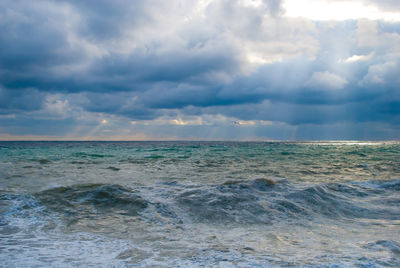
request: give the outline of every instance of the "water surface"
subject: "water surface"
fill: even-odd
[[[142,267],[146,266],[185,267],[375,267],[400,267],[400,144],[396,142],[357,143],[341,142],[288,143],[280,142],[265,143],[211,142],[0,142],[0,264],[5,267],[88,267]]]

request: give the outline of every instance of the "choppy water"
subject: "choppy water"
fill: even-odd
[[[183,142],[0,142],[0,267],[7,267],[217,267],[400,267],[400,143],[257,143]]]

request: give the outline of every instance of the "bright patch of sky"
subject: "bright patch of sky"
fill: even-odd
[[[338,0],[285,0],[282,7],[284,8],[286,17],[300,17],[318,21],[328,21],[332,20],[337,21],[363,19],[393,21],[400,21],[400,11],[393,11],[381,10],[378,6],[368,2],[354,0],[350,1]]]

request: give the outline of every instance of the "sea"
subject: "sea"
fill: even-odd
[[[0,142],[0,267],[400,267],[400,142],[201,142],[197,141],[143,142],[32,142]]]

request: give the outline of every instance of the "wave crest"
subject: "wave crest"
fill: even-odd
[[[81,185],[55,188],[43,191],[35,195],[43,205],[50,209],[61,212],[67,212],[71,214],[82,214],[85,216],[89,216],[86,214],[95,214],[109,212],[118,213],[126,215],[136,216],[141,211],[147,207],[147,202],[131,189],[116,185],[91,184],[89,185]]]
[[[154,185],[150,187],[143,186],[133,189],[118,185],[90,184],[54,188],[36,193],[33,197],[38,206],[42,206],[47,213],[56,212],[69,224],[74,224],[89,225],[100,218],[108,220],[108,226],[114,224],[112,218],[124,217],[127,222],[144,221],[151,224],[177,224],[194,222],[222,224],[272,224],[284,221],[305,221],[328,218],[338,220],[377,219],[396,220],[400,219],[398,203],[400,199],[397,194],[398,180],[389,181],[358,183],[293,184],[285,180],[258,179],[248,180],[231,180],[221,184],[191,185],[186,185],[178,183],[167,183]]]

